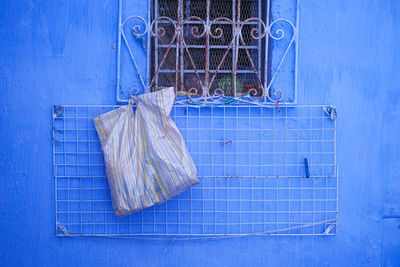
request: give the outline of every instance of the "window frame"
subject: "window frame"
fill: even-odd
[[[262,95],[260,96],[248,91],[250,93],[245,96],[241,95],[225,96],[222,92],[213,92],[213,95],[208,94],[208,90],[204,93],[200,94],[199,100],[207,102],[209,97],[215,97],[216,93],[226,98],[234,98],[240,102],[245,97],[258,105],[269,105],[277,103],[290,104],[297,104],[297,80],[298,38],[299,12],[299,0],[292,0],[289,6],[285,6],[285,10],[290,10],[290,14],[280,14],[279,5],[277,9],[275,0],[270,0],[266,1],[260,1],[268,11],[266,13],[265,23],[262,19],[259,23],[266,29],[255,33],[261,35],[261,43],[266,46],[260,49],[266,51],[263,56],[264,61],[260,68],[266,70],[259,74],[262,88]],[[117,72],[116,93],[117,103],[126,103],[128,99],[126,97],[128,92],[131,97],[139,93],[152,91],[150,88],[154,87],[154,80],[155,76],[151,66],[152,62],[152,55],[155,49],[152,46],[152,40],[157,37],[157,29],[154,28],[160,18],[153,20],[154,15],[153,0],[148,0],[148,14],[147,19],[137,15],[130,15],[128,9],[122,9],[122,3],[125,2],[132,5],[129,1],[123,0],[119,0],[118,48],[117,49]],[[147,65],[139,64],[135,61],[135,53],[140,51],[131,49],[133,46],[127,38],[130,31],[137,39],[141,39],[146,52]],[[129,78],[127,84],[125,81],[126,75],[121,79],[121,59],[127,56],[133,61],[134,72],[137,76],[139,84]],[[288,40],[283,49],[282,57],[277,60],[273,59],[271,52],[275,51],[275,41],[285,40],[284,39]],[[182,91],[177,91],[178,99],[180,95],[193,97],[199,94],[188,89],[188,92],[182,94]],[[288,72],[284,78],[280,78],[281,65],[288,65],[285,61],[291,61],[284,71]],[[126,31],[123,28],[127,26],[128,21],[138,20],[140,22]],[[130,53],[121,56],[121,47]],[[283,91],[289,91],[289,95],[284,98]],[[289,83],[282,86],[281,81],[289,81]],[[236,86],[236,82],[231,82],[232,87]],[[275,66],[271,66],[271,62],[275,60]],[[130,72],[126,72],[132,77],[135,76]],[[180,69],[176,68],[176,73],[179,73]],[[181,3],[189,0],[179,0]],[[134,87],[127,87],[130,83]],[[124,85],[120,85],[123,79]],[[287,26],[281,27],[283,23]],[[146,75],[141,75],[146,71]],[[235,0],[238,1],[247,1],[245,0]],[[148,68],[144,71],[145,66]],[[209,2],[213,0],[205,0]],[[289,35],[286,31],[290,31]],[[177,49],[176,54],[179,54]],[[127,52],[123,51],[122,54]]]
[[[269,4],[263,5],[261,0],[230,0],[220,1],[210,0],[196,1],[206,4],[203,16],[187,14],[189,10],[193,13],[196,6],[189,0],[152,0],[152,21],[160,17],[169,17],[176,25],[178,35],[172,45],[160,44],[160,40],[165,36],[155,36],[152,45],[153,53],[150,61],[151,75],[153,79],[150,87],[152,91],[156,90],[161,87],[174,85],[180,95],[185,95],[189,90],[189,94],[206,97],[215,94],[222,94],[236,97],[250,93],[261,96],[263,84],[266,78],[265,63],[268,59],[265,55],[268,46],[263,43],[261,38],[251,38],[251,30],[256,29],[261,31],[266,30],[266,26],[260,23],[269,20]],[[175,69],[165,68],[166,62],[170,55],[164,59],[162,50],[170,48],[169,53],[176,53],[175,62]],[[194,49],[204,51],[204,63],[200,69],[198,66],[198,62],[192,52]],[[216,6],[226,4],[223,8],[230,8],[231,16],[224,16],[215,12]],[[175,71],[175,82],[171,79],[160,86],[159,80],[161,75],[170,75]],[[192,74],[191,78],[195,78],[197,82],[196,87],[191,88],[185,85],[187,74]],[[256,13],[246,17],[240,12],[246,4],[249,9],[255,6]],[[186,37],[196,38],[200,40],[204,39],[204,43],[199,45],[186,44]],[[166,7],[165,2],[171,2],[170,6],[177,9],[176,14],[160,11]],[[217,55],[218,52],[222,52],[220,64],[212,64],[212,54]],[[154,25],[154,32],[158,29],[167,29],[167,23],[162,24],[157,21]],[[253,85],[244,85],[244,75],[253,77]],[[243,61],[248,60],[247,65],[241,64],[242,69],[238,69],[239,59]],[[224,44],[217,44],[219,39],[227,37],[228,41]],[[200,38],[196,34],[197,29],[202,33]],[[221,88],[221,81],[229,86]],[[226,87],[233,87],[229,94]],[[246,45],[246,41],[250,41],[251,45]],[[187,3],[191,3],[192,11]],[[243,35],[243,43],[239,37]],[[230,64],[230,68],[223,67]],[[187,34],[188,30],[192,35]],[[262,14],[266,14],[265,19]],[[248,27],[247,32],[244,27]]]

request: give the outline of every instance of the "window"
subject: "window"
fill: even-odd
[[[152,40],[151,72],[152,82],[150,87],[153,91],[160,87],[175,86],[180,95],[188,94],[202,96],[208,96],[217,93],[223,93],[228,96],[240,96],[249,93],[253,96],[261,96],[263,92],[263,86],[267,72],[264,67],[266,59],[266,44],[263,39],[266,34],[266,25],[262,22],[267,20],[267,8],[262,0],[154,0],[151,29],[155,36]]]
[[[161,87],[174,86],[178,95],[202,96],[198,100],[207,100],[207,97],[222,94],[235,97],[234,101],[246,99],[249,94],[253,96],[251,102],[258,101],[289,103],[297,103],[297,54],[298,0],[149,0],[148,9],[138,5],[135,0],[119,0],[119,27],[117,59],[117,72],[116,93],[118,102],[126,102],[133,95],[147,91],[154,91]],[[148,13],[147,19],[143,18],[145,13]]]

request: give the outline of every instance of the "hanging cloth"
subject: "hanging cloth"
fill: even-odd
[[[106,169],[107,178],[111,193],[112,203],[116,216],[121,217],[165,201],[182,192],[194,185],[199,183],[197,176],[197,171],[185,145],[184,140],[177,127],[169,115],[175,98],[174,87],[169,87],[156,92],[136,96],[130,100],[128,105],[122,107],[94,118],[94,123],[101,143]],[[136,102],[136,113],[133,107],[133,102]]]

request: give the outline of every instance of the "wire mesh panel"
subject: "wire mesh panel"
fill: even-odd
[[[64,236],[78,235],[147,238],[201,238],[248,235],[331,235],[337,232],[337,205],[338,179],[336,161],[336,122],[324,113],[323,106],[305,106],[272,108],[268,107],[241,106],[206,107],[174,106],[171,116],[181,131],[191,155],[198,169],[200,184],[166,202],[122,218],[116,218],[112,207],[101,147],[93,123],[93,118],[120,106],[55,106],[53,112],[53,145],[57,235]]]

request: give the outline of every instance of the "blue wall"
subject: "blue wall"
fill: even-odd
[[[388,0],[353,1],[341,0],[331,1],[303,0],[301,7],[299,50],[299,73],[298,104],[336,104],[339,112],[337,154],[340,172],[339,211],[339,234],[331,237],[252,237],[202,242],[176,242],[168,248],[168,242],[140,242],[132,240],[95,239],[85,238],[59,238],[55,237],[54,190],[51,143],[51,108],[53,104],[114,104],[115,56],[117,0],[78,0],[62,1],[40,0],[2,0],[0,6],[0,184],[0,265],[125,265],[148,266],[154,265],[211,266],[258,266],[267,265],[308,266],[312,265],[353,266],[400,265],[400,123],[400,1]]]

